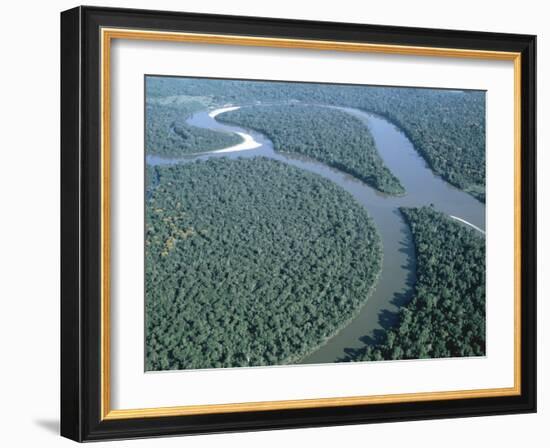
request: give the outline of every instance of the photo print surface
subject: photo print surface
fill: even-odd
[[[145,370],[152,371],[485,356],[485,118],[486,110],[485,91],[155,76],[145,76]]]

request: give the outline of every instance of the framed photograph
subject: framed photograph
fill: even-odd
[[[61,434],[77,441],[536,412],[536,355],[535,36],[88,7],[80,7],[61,13],[61,233],[62,237],[61,346]]]

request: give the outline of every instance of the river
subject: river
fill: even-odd
[[[367,302],[344,328],[309,355],[302,359],[302,364],[313,364],[334,362],[345,357],[347,351],[360,348],[377,337],[383,329],[396,323],[398,309],[409,301],[414,290],[416,267],[415,251],[411,233],[398,210],[402,206],[414,207],[433,204],[436,209],[449,215],[466,225],[470,224],[485,232],[485,206],[471,196],[452,186],[432,172],[403,132],[384,118],[357,109],[338,107],[366,124],[371,132],[379,153],[386,165],[406,189],[406,194],[398,197],[383,194],[345,173],[303,156],[275,152],[271,141],[261,133],[236,126],[220,123],[214,118],[223,112],[217,111],[211,112],[205,111],[196,113],[187,120],[189,124],[203,128],[247,135],[258,144],[254,149],[208,153],[176,159],[165,159],[154,156],[147,156],[146,160],[149,165],[164,165],[218,157],[230,158],[263,156],[277,160],[320,175],[334,182],[354,196],[356,200],[366,208],[373,219],[381,238],[383,247],[383,264],[380,278]]]

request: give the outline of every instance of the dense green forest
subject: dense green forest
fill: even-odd
[[[328,180],[285,164],[265,158],[235,159],[219,158],[147,169],[149,195],[146,210],[146,369],[155,370],[270,365],[294,362],[313,350],[346,324],[366,301],[381,269],[381,244],[371,218],[352,196]]]
[[[401,208],[402,212],[412,231],[417,255],[417,279],[414,296],[410,303],[400,311],[397,325],[381,334],[374,343],[354,352],[350,352],[347,361],[457,357],[485,355],[485,238],[478,232],[455,221],[430,207],[416,208]]]
[[[193,112],[206,109],[211,103],[206,97],[188,97],[184,95],[159,98],[148,98],[145,106],[146,154],[173,158],[188,154],[211,151],[235,145],[243,141],[239,135],[204,129],[188,125],[186,121]]]
[[[336,109],[316,106],[291,104],[287,105],[246,107],[219,115],[218,120],[254,129],[263,133],[270,138],[276,151],[303,154],[350,174],[382,192],[393,194],[404,194],[404,189],[399,181],[384,164],[376,149],[374,141],[366,125],[356,118],[345,112]]]
[[[193,78],[171,78],[147,77],[148,97],[152,99],[198,97],[213,107],[231,103],[241,105],[270,102],[287,102],[292,100],[331,105],[354,107],[382,115],[400,127],[407,135],[435,172],[454,185],[468,192],[480,200],[485,201],[485,92],[436,89],[388,87],[305,83],[220,80]]]

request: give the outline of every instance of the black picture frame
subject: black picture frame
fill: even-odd
[[[61,422],[61,435],[77,441],[149,437],[158,436],[306,427],[536,412],[536,67],[536,36],[525,35],[293,20],[90,7],[78,7],[61,13]],[[100,101],[101,97],[100,68],[100,31],[102,27],[316,40],[511,52],[521,53],[521,297],[521,394],[511,396],[311,408],[144,418],[102,419],[101,404],[101,204]]]

